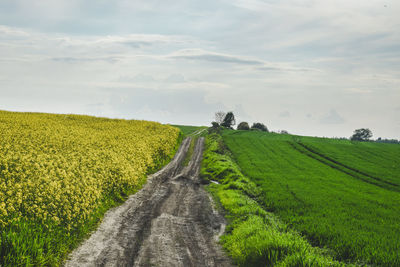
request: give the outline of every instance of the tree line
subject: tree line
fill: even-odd
[[[215,121],[212,122],[212,127],[214,130],[219,128],[222,127],[230,129],[235,129],[232,127],[236,125],[236,120],[234,115],[231,111],[226,113],[223,111],[219,111],[215,113]],[[238,124],[236,129],[239,130],[257,130],[267,132],[269,132],[268,128],[263,123],[257,122],[253,123],[251,127],[250,127],[248,122],[243,121]]]
[[[236,120],[234,115],[232,111],[228,112],[221,111],[217,111],[215,114],[215,121],[212,122],[212,126],[209,131],[220,131],[221,128],[235,129],[232,127],[236,125]],[[349,139],[352,141],[375,141],[370,139],[373,135],[371,129],[366,128],[355,129],[353,135]],[[256,130],[260,131],[269,132],[267,126],[262,123],[258,122],[254,122],[250,128],[249,122],[242,121],[237,125],[236,130]],[[395,139],[383,139],[380,137],[374,142],[385,143],[395,143],[399,145],[400,141]],[[284,130],[280,131],[281,134],[288,134],[288,132]],[[339,138],[342,139],[348,139],[346,138]]]

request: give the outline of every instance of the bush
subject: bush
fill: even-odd
[[[268,128],[263,124],[261,123],[253,123],[252,127],[250,128],[254,129],[258,129],[262,131],[268,132]]]
[[[212,123],[212,127],[208,128],[208,132],[209,134],[214,133],[220,133],[221,129],[221,128],[218,122],[213,121]]]
[[[212,128],[219,128],[220,127],[219,123],[218,123],[214,121],[212,123]]]
[[[250,128],[248,123],[246,122],[242,122],[237,126],[237,130],[249,130]]]

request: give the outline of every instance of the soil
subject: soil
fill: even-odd
[[[146,184],[140,191],[133,195],[123,204],[107,212],[99,228],[78,248],[71,255],[65,266],[186,266],[232,266],[231,262],[217,243],[219,237],[225,229],[225,221],[223,217],[214,207],[212,200],[201,184],[199,173],[204,143],[204,138],[198,138],[195,147],[193,154],[188,166],[182,166],[191,142],[191,138],[186,138],[180,147],[173,160],[161,170],[153,175],[149,176]]]

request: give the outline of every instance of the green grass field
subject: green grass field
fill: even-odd
[[[375,264],[379,266],[400,266],[400,259],[398,253],[400,249],[400,146],[395,144],[362,143],[349,141],[245,131],[223,131],[223,139],[243,173],[259,186],[262,191],[262,201],[267,210],[277,215],[287,224],[304,235],[313,245],[332,249],[336,259],[362,264]]]
[[[204,135],[207,131],[206,132],[207,127],[203,126],[194,126],[176,125],[171,125],[181,130],[181,131],[184,136],[188,136],[195,135],[198,133],[200,134],[198,135]]]
[[[220,135],[212,134],[207,136],[201,172],[202,179],[209,184],[206,188],[212,195],[218,207],[222,208],[228,223],[225,233],[221,238],[221,243],[237,266],[270,266],[293,267],[331,267],[348,266],[343,263],[333,260],[332,251],[312,246],[303,236],[283,222],[274,214],[266,210],[262,200],[262,190],[253,182],[243,175],[227,150]]]

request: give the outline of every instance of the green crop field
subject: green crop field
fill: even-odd
[[[176,125],[171,125],[178,128],[179,128],[185,137],[186,136],[196,135],[200,134],[200,135],[206,132],[207,127],[203,126],[194,126]]]
[[[400,266],[400,200],[400,145],[365,142],[352,142],[345,140],[339,140],[247,131],[223,131],[223,139],[243,173],[259,186],[262,191],[262,202],[267,210],[279,216],[287,225],[303,234],[314,246],[325,247],[331,249],[335,258],[340,261],[383,266]]]

